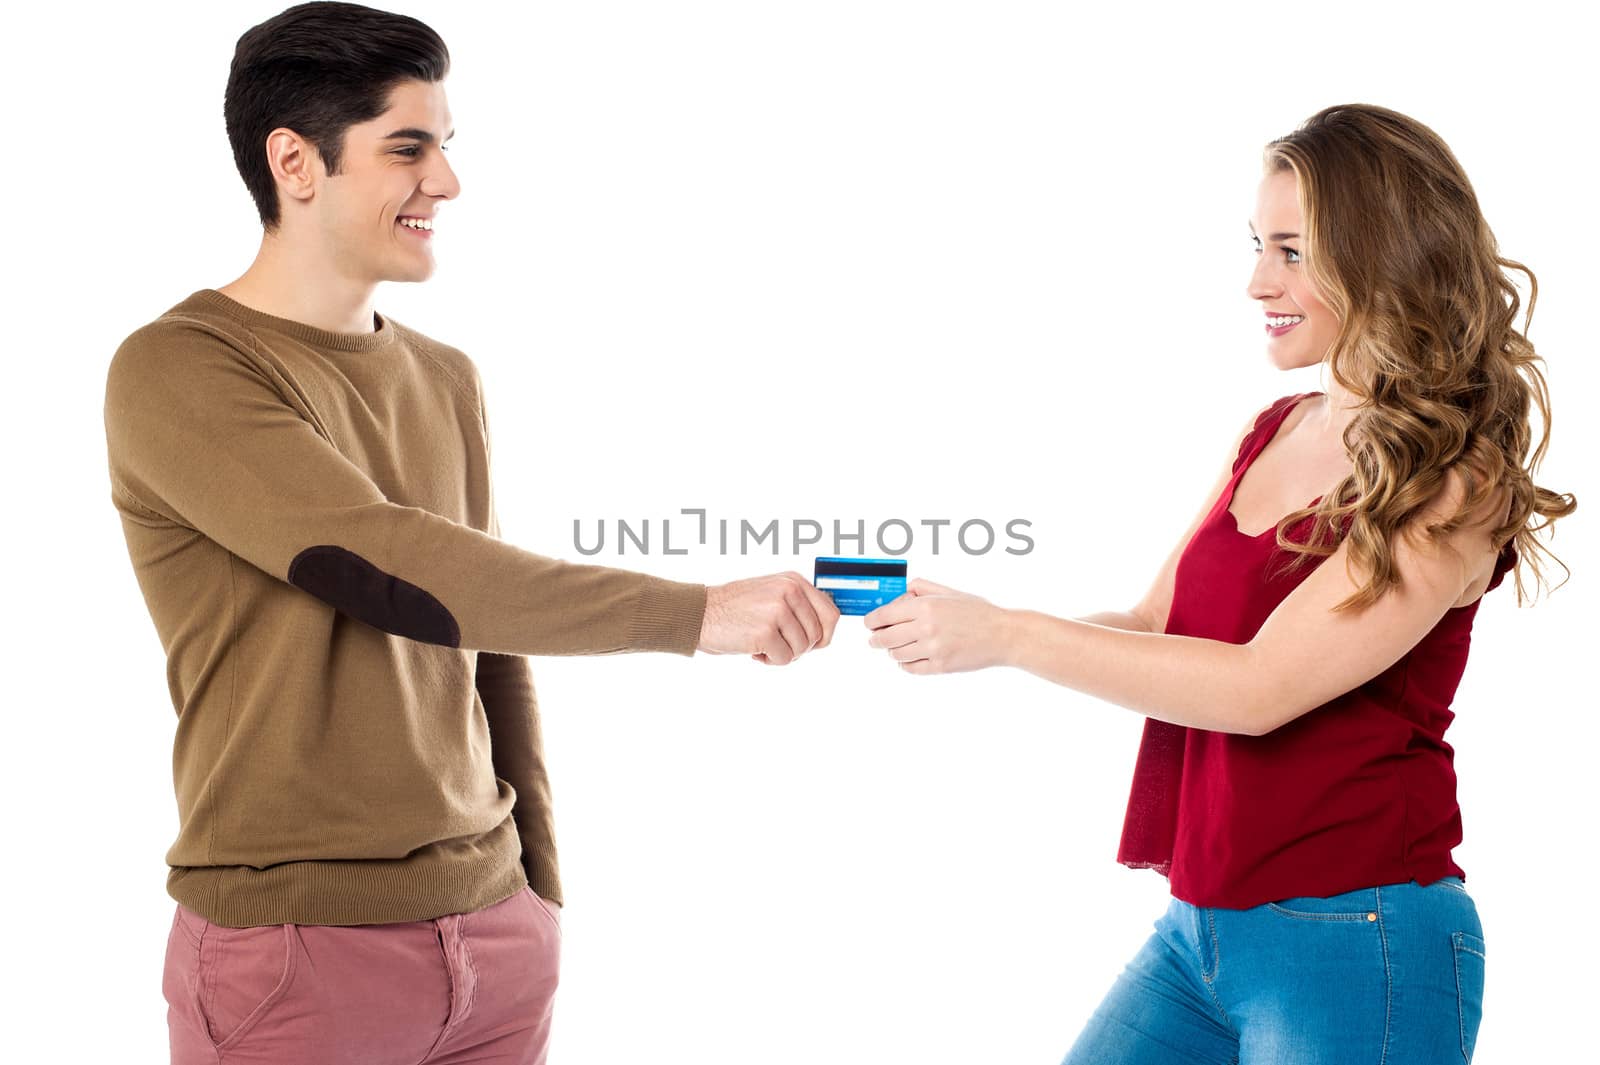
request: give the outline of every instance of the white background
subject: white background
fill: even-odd
[[[487,380],[504,535],[526,549],[574,558],[573,519],[661,519],[693,506],[735,520],[1029,519],[1030,555],[910,552],[912,572],[1011,604],[1073,617],[1133,605],[1196,510],[1243,420],[1278,396],[1322,388],[1318,369],[1272,370],[1246,283],[1254,260],[1247,232],[1264,142],[1333,102],[1380,102],[1431,124],[1462,159],[1505,254],[1534,268],[1541,287],[1530,335],[1545,358],[1555,417],[1539,484],[1581,500],[1551,544],[1574,579],[1523,610],[1509,581],[1483,603],[1452,729],[1466,839],[1456,852],[1484,921],[1490,963],[1478,1062],[1564,1059],[1588,1030],[1595,700],[1582,654],[1592,654],[1595,478],[1577,460],[1595,453],[1593,295],[1597,286],[1591,55],[1554,4],[1344,5],[1331,17],[1294,5],[1142,6],[1122,14],[1025,3],[584,3],[406,5],[447,40],[460,198],[440,212],[433,281],[380,289],[378,309],[468,352]],[[568,903],[553,1062],[1057,1062],[1167,902],[1166,880],[1113,861],[1142,717],[1015,672],[924,678],[903,674],[846,618],[832,647],[781,670],[736,658],[644,656],[536,661]],[[7,32],[6,263],[11,662],[6,681],[8,856],[11,1049],[50,1045],[49,1060],[166,1061],[161,963],[171,912],[162,857],[176,834],[165,668],[109,498],[101,414],[105,366],[121,337],[198,288],[226,284],[247,267],[260,233],[222,129],[222,93],[235,38],[280,4],[33,5]],[[811,555],[720,556],[611,556],[611,562],[708,583],[810,564]]]

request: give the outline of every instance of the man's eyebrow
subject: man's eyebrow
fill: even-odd
[[[397,139],[413,139],[428,144],[434,143],[436,137],[430,132],[416,127],[409,127],[396,130],[384,136],[382,140]],[[443,140],[449,141],[455,134],[454,129]]]
[[[1270,234],[1268,239],[1272,241],[1281,241],[1291,239],[1297,239],[1300,235],[1296,233],[1281,232]],[[1255,234],[1253,223],[1249,223],[1251,234]]]

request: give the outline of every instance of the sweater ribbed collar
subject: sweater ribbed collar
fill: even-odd
[[[352,352],[367,352],[380,350],[394,343],[396,331],[391,320],[374,311],[375,330],[367,333],[346,333],[327,330],[290,319],[275,316],[245,305],[215,289],[206,288],[196,291],[190,298],[225,314],[251,328],[271,330],[326,350]]]

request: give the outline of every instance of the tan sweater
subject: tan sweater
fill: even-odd
[[[467,355],[377,314],[374,333],[339,334],[263,313],[203,288],[128,336],[110,361],[104,407],[112,491],[137,579],[167,658],[166,681],[177,719],[172,759],[180,832],[166,856],[170,897],[218,924],[235,927],[289,922],[338,925],[407,921],[484,908],[529,884],[542,896],[561,901],[535,695],[525,655],[601,654],[650,650],[694,654],[705,604],[705,586],[539,556],[501,541],[491,488],[489,427],[479,372]]]

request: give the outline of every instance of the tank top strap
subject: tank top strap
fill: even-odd
[[[1490,583],[1486,587],[1485,592],[1492,590],[1501,584],[1507,574],[1517,563],[1519,555],[1514,538],[1505,544],[1498,555]]]
[[[1242,441],[1232,469],[1235,475],[1248,465],[1273,437],[1286,416],[1300,400],[1319,393],[1308,392],[1293,394],[1279,398],[1259,413],[1252,428]]]

